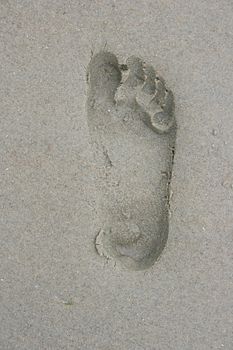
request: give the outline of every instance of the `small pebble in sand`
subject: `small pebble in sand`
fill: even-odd
[[[217,135],[217,130],[215,129],[212,130],[212,135],[215,136]]]

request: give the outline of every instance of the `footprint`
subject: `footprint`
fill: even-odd
[[[141,270],[150,267],[158,258],[163,250],[167,240],[169,227],[169,187],[171,176],[176,134],[176,125],[174,115],[174,101],[172,92],[166,88],[164,80],[158,76],[153,67],[146,64],[136,57],[127,58],[126,64],[119,64],[115,55],[109,52],[101,51],[92,58],[88,67],[88,90],[87,109],[88,123],[94,158],[94,173],[96,185],[100,197],[98,210],[101,223],[101,228],[98,233],[95,242],[96,248],[99,255],[118,261],[130,269]]]

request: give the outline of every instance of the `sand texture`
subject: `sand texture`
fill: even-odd
[[[0,205],[1,209],[0,232],[1,243],[0,250],[0,350],[7,350],[203,350],[232,349],[233,279],[233,74],[232,66],[233,48],[233,7],[231,1],[183,0],[172,1],[126,0],[122,1],[2,0],[0,4],[0,59],[1,65],[0,106]],[[174,95],[175,106],[176,134],[158,134],[158,113],[167,113],[166,109],[148,110],[148,95],[154,91],[151,67]],[[117,64],[105,57],[106,66],[95,70],[91,63],[99,52],[107,52],[117,58]],[[127,59],[133,56],[147,63],[146,77],[150,76],[148,83]],[[170,153],[175,143],[175,155],[170,184],[171,162]],[[119,84],[119,74],[127,74],[128,84]],[[166,128],[170,121],[170,111],[161,125]],[[107,229],[114,236],[103,242]],[[138,104],[132,107],[132,93]],[[102,74],[101,68],[112,76]],[[103,250],[96,247],[100,241]]]

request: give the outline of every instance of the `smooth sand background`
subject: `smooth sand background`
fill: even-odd
[[[231,1],[189,1],[184,0],[168,1],[58,1],[0,1],[0,7],[1,117],[0,121],[1,217],[0,223],[1,247],[0,287],[1,291],[1,335],[0,348],[4,350],[38,349],[123,350],[188,350],[233,349],[232,325],[233,301],[233,252],[233,97],[233,6]],[[118,55],[120,61],[132,54],[139,56],[155,66],[175,94],[178,129],[172,192],[170,232],[167,246],[159,262],[145,272],[130,272],[98,256],[93,244],[98,224],[95,208],[96,198],[85,108],[86,94],[85,70],[91,57],[91,50],[96,52],[106,44],[106,48]]]

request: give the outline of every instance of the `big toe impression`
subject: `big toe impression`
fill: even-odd
[[[96,102],[101,102],[105,101],[107,102],[114,103],[114,99],[115,93],[121,81],[121,72],[119,68],[118,61],[115,55],[106,51],[102,51],[95,55],[94,55],[89,64],[88,69],[89,94],[89,99],[92,104],[92,108]]]

